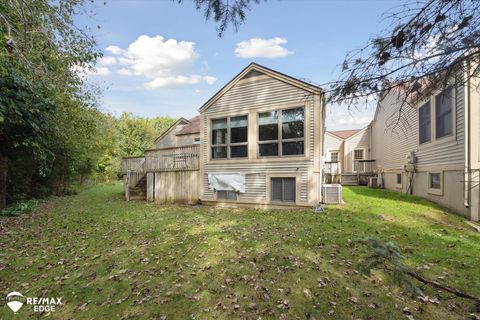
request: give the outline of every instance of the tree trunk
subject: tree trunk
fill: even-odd
[[[7,182],[7,180],[8,158],[0,153],[0,210],[1,210],[6,207]]]

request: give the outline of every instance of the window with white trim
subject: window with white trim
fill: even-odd
[[[259,151],[259,156],[277,156],[304,155],[304,107],[258,113]]]
[[[435,97],[435,135],[436,139],[438,139],[453,134],[453,104],[452,87],[448,87]]]
[[[364,149],[355,149],[354,152],[354,160],[363,160],[364,158]]]
[[[330,161],[333,162],[338,162],[339,160],[339,152],[337,151],[330,151]]]
[[[212,159],[217,159],[244,158],[248,157],[248,116],[243,116],[231,117],[212,120],[211,134],[212,134],[211,152]]]

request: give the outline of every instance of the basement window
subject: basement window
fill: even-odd
[[[428,193],[438,195],[443,195],[443,172],[429,172],[428,175]]]
[[[429,188],[432,189],[440,189],[441,187],[441,177],[440,173],[429,173]]]
[[[397,173],[396,176],[396,186],[400,188],[402,187],[402,173]]]
[[[237,199],[237,192],[233,191],[225,190],[218,190],[220,191],[216,191],[217,195],[217,200],[223,200],[232,201],[236,201]]]
[[[296,183],[295,178],[271,178],[271,202],[284,202],[295,203],[296,197]]]

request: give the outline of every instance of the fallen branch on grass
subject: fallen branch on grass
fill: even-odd
[[[454,294],[456,296],[474,301],[477,309],[480,305],[480,298],[460,290],[441,283],[437,281],[431,280],[423,276],[403,263],[403,258],[398,247],[392,242],[387,242],[375,237],[369,237],[358,241],[368,246],[372,250],[359,265],[359,270],[366,275],[370,275],[372,269],[379,269],[391,275],[394,281],[399,285],[407,289],[423,296],[423,294],[418,286],[413,282],[411,278],[415,279],[426,285]]]

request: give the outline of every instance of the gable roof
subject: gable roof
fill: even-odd
[[[216,101],[232,88],[235,84],[251,71],[255,71],[267,75],[280,81],[282,81],[300,88],[310,92],[320,94],[324,91],[318,86],[310,83],[290,76],[266,67],[253,62],[252,62],[231,80],[214,95],[198,109],[200,113],[207,109]]]
[[[200,116],[198,115],[195,117],[190,119],[189,121],[190,123],[179,131],[179,132],[176,133],[176,135],[183,135],[200,133]]]
[[[364,129],[364,128],[362,129],[343,130],[331,131],[327,131],[327,132],[336,136],[342,139],[347,139],[357,133]]]
[[[156,143],[164,136],[174,129],[177,125],[184,124],[189,124],[190,122],[190,121],[182,117],[176,121],[166,130],[159,135],[154,141]]]

